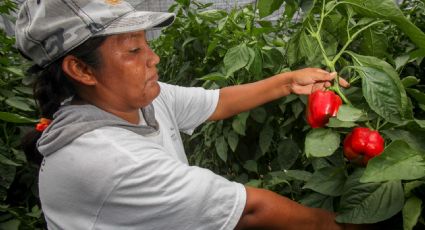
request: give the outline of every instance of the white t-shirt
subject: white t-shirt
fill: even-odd
[[[229,230],[234,228],[242,215],[246,200],[246,192],[244,186],[221,177],[206,169],[188,165],[179,131],[190,133],[210,116],[216,108],[219,92],[200,88],[185,88],[161,83],[161,94],[154,100],[155,115],[160,127],[158,132],[144,137],[126,129],[115,127],[107,127],[99,128],[84,134],[56,152],[45,157],[40,170],[39,181],[40,197],[42,206],[49,229],[81,230],[86,229],[139,229],[178,230],[182,229],[193,230]]]

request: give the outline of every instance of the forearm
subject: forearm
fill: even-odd
[[[247,203],[243,215],[236,228],[237,230],[244,229],[279,229],[284,230],[288,229],[301,230],[312,230],[316,229],[331,230],[339,230],[344,229],[342,225],[335,222],[334,219],[335,214],[321,209],[305,207],[289,199],[267,190],[251,188],[247,187]]]
[[[286,96],[291,93],[290,90],[291,72],[286,73],[282,73],[266,79],[252,83],[227,87],[220,89],[220,98],[217,107],[215,111],[209,120],[221,120],[251,109],[284,96]]]

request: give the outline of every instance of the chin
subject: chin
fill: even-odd
[[[155,99],[158,95],[159,96],[161,88],[160,90],[160,86],[158,82],[156,80],[154,84],[153,82],[152,89],[154,97]]]
[[[145,93],[142,97],[143,97],[143,102],[141,107],[144,107],[150,104],[159,96],[160,92],[160,87],[158,83],[156,83],[151,85],[149,91]]]

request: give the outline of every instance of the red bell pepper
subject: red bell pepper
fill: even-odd
[[[343,145],[343,149],[345,157],[349,160],[358,161],[356,160],[361,160],[363,165],[367,164],[368,160],[382,153],[384,149],[384,140],[378,131],[372,130],[368,128],[362,127],[355,127],[352,132],[347,135],[344,141]]]
[[[40,132],[43,132],[48,126],[51,122],[51,120],[45,118],[41,118],[39,122],[38,124],[37,122],[35,129]]]
[[[317,90],[309,95],[308,99],[307,110],[307,121],[312,128],[317,128],[325,126],[329,122],[329,118],[336,115],[340,106],[341,106],[342,102],[341,98],[336,94],[332,91],[327,91]]]

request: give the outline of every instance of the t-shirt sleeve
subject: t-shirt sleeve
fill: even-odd
[[[246,200],[246,191],[242,184],[232,182],[208,170],[183,164],[168,156],[160,146],[147,142],[143,144],[143,151],[132,152],[135,159],[141,159],[120,181],[105,202],[99,216],[106,225],[111,221],[120,226],[132,226],[136,229],[178,229],[197,230],[204,229],[229,230],[234,229],[242,214]]]
[[[194,129],[209,118],[215,110],[219,99],[219,90],[209,90],[199,87],[183,87],[161,83],[161,91],[160,98],[165,102],[163,102],[171,111],[173,113],[180,131],[184,132],[188,134],[192,134]]]

